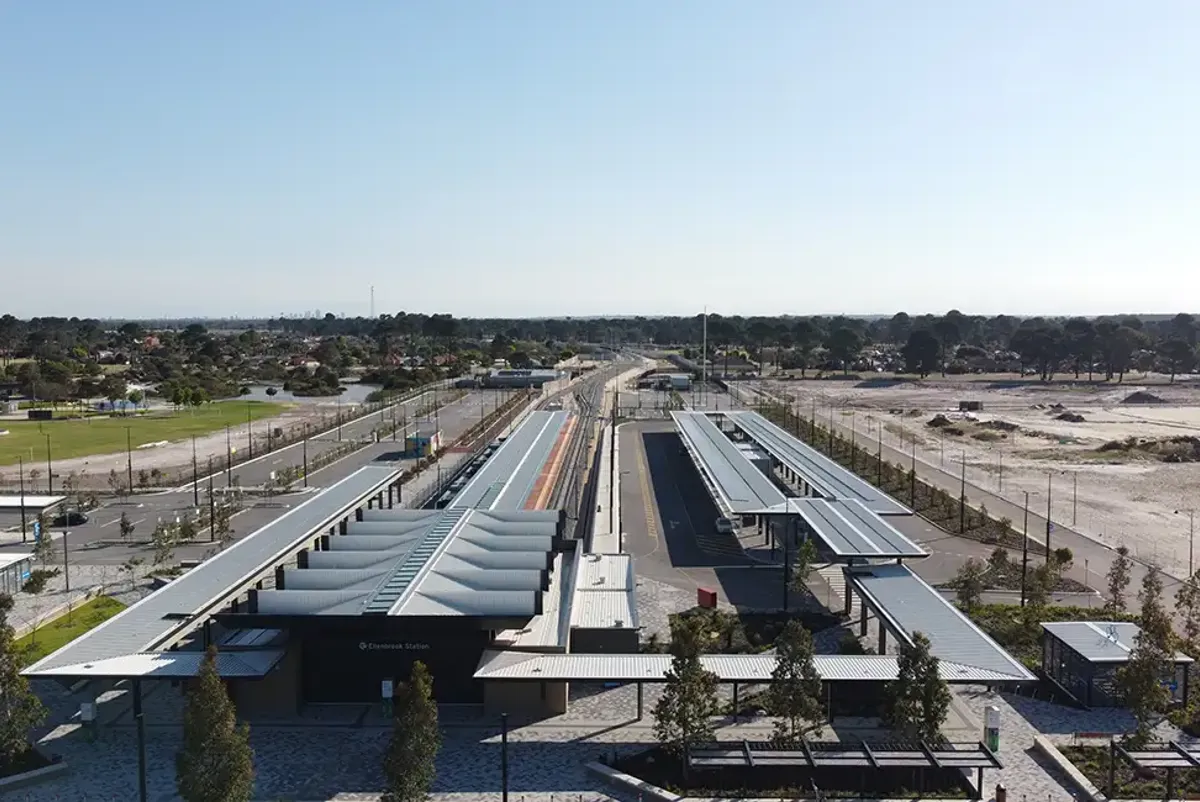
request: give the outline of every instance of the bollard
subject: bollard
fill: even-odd
[[[1007,794],[1006,786],[1002,783],[997,783],[995,787],[995,802],[1006,802]]]

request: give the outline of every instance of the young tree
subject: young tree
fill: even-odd
[[[52,565],[57,562],[57,545],[53,538],[53,534],[44,522],[39,527],[39,535],[34,544],[33,553],[37,560],[44,566]]]
[[[1170,676],[1173,666],[1171,646],[1171,620],[1162,605],[1162,581],[1157,569],[1151,568],[1146,575],[1139,598],[1142,608],[1139,632],[1128,662],[1117,672],[1117,680],[1124,696],[1125,703],[1136,720],[1136,729],[1129,737],[1130,742],[1136,745],[1145,743],[1149,738],[1153,727],[1166,711],[1171,701],[1171,695],[1163,680]]]
[[[39,699],[31,690],[27,679],[20,674],[22,663],[13,628],[8,621],[8,616],[13,607],[12,597],[0,593],[0,764],[8,763],[21,755],[30,748],[29,735],[31,729],[41,724],[45,719],[46,711]]]
[[[821,699],[822,684],[813,664],[814,649],[811,634],[794,620],[788,623],[776,642],[776,667],[772,673],[773,680],[767,692],[767,709],[777,718],[773,740],[777,743],[791,745],[799,743],[806,730],[821,723],[824,717]]]
[[[802,542],[795,552],[792,568],[792,585],[795,590],[802,593],[808,592],[807,584],[813,571],[818,556],[816,546],[811,537]]]
[[[119,520],[119,530],[122,541],[128,540],[135,530],[136,526],[129,517],[127,513],[123,511]]]
[[[1116,549],[1116,556],[1107,574],[1108,599],[1104,607],[1105,612],[1112,613],[1124,612],[1126,607],[1125,596],[1128,587],[1131,581],[1131,573],[1132,563],[1129,557],[1129,551],[1126,546],[1122,545]]]
[[[1200,570],[1181,584],[1176,595],[1176,606],[1182,618],[1182,632],[1184,643],[1184,649],[1192,656],[1200,655]]]
[[[178,536],[181,541],[185,543],[189,543],[195,539],[198,533],[198,530],[195,522],[190,515],[185,515],[180,521],[178,528]]]
[[[432,678],[424,663],[417,660],[413,665],[409,682],[403,686],[395,713],[392,736],[384,760],[384,771],[388,787],[381,802],[421,802],[427,798],[436,774],[436,758],[441,745],[437,706],[432,697]]]
[[[671,652],[673,656],[671,668],[667,674],[665,688],[654,709],[654,733],[660,743],[678,757],[682,758],[687,748],[693,745],[713,740],[714,728],[711,720],[718,712],[716,697],[717,677],[703,668],[700,662],[700,646],[703,640],[702,619],[698,617],[690,619],[676,619],[672,634]]]
[[[954,580],[957,601],[966,612],[975,608],[981,601],[982,594],[985,588],[985,576],[988,570],[983,563],[976,558],[969,558],[961,567]]]
[[[249,726],[237,722],[234,708],[216,668],[216,647],[209,646],[198,676],[187,695],[183,726],[183,744],[176,756],[176,784],[179,795],[185,802],[249,802],[254,785],[253,755],[249,742]]]
[[[174,528],[165,522],[159,521],[152,535],[152,544],[154,549],[153,564],[157,566],[164,565],[172,559],[175,542],[175,535]]]
[[[930,654],[930,643],[925,634],[917,632],[913,638],[913,645],[903,644],[900,649],[897,680],[887,684],[884,720],[892,729],[906,737],[936,742],[941,738],[940,729],[948,714],[951,697],[948,685],[940,676],[938,659]]]

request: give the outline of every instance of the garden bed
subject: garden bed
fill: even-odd
[[[106,596],[98,596],[75,607],[72,611],[40,625],[37,629],[18,639],[15,644],[23,666],[28,666],[84,634],[125,609],[125,604]]]
[[[698,797],[763,797],[776,798],[813,797],[813,782],[826,798],[929,798],[968,799],[974,795],[962,772],[948,769],[884,769],[866,770],[860,767],[807,769],[798,767],[732,767],[692,769],[684,780],[682,762],[660,747],[655,748],[619,759],[615,768],[651,784],[680,795]]]
[[[0,779],[6,778],[40,769],[52,765],[52,761],[36,749],[29,748],[12,761],[6,763],[0,762]]]
[[[815,633],[843,623],[843,618],[824,612],[800,611],[789,613],[743,613],[695,607],[681,613],[671,615],[672,622],[679,617],[703,617],[711,634],[711,641],[706,653],[729,654],[755,654],[770,650],[789,621],[798,621],[806,630]]]
[[[1058,749],[1081,773],[1110,799],[1137,799],[1141,800],[1164,799],[1166,792],[1166,768],[1140,773],[1118,757],[1114,778],[1116,787],[1112,793],[1108,791],[1110,751],[1109,746],[1063,746]],[[1200,799],[1200,769],[1180,769],[1174,771],[1174,799]]]
[[[1106,613],[1100,607],[1090,608],[1071,606],[1045,606],[1037,610],[1036,619],[1028,614],[1033,608],[1023,608],[1014,604],[981,604],[970,610],[968,616],[1001,646],[1028,667],[1037,668],[1041,663],[1041,652],[1042,622],[1077,621],[1122,621],[1137,622],[1137,616],[1125,613]]]

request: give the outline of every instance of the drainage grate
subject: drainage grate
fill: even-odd
[[[470,510],[464,509],[446,510],[439,520],[425,533],[421,540],[382,584],[365,606],[363,610],[364,614],[373,614],[386,615],[397,601],[401,598],[429,560]]]

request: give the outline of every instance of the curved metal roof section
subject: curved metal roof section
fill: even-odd
[[[685,446],[719,503],[729,512],[737,514],[760,512],[764,509],[784,503],[787,497],[721,430],[707,413],[700,412],[672,412],[672,419]]]
[[[306,540],[346,515],[372,495],[396,480],[400,472],[390,467],[368,465],[225,549],[155,592],[25,670],[26,675],[42,675],[48,670],[75,664],[84,664],[138,653],[153,649],[192,619],[252,582],[265,571],[294,551]]]
[[[733,411],[720,413],[779,462],[801,476],[822,495],[831,498],[860,500],[871,512],[881,515],[909,515],[912,511],[888,495],[755,412]]]
[[[893,633],[910,641],[918,631],[930,640],[932,655],[942,660],[1004,675],[1014,680],[1031,680],[1035,678],[1028,669],[1005,650],[940,593],[902,564],[844,567],[848,585],[861,595],[864,604],[874,611]]]

